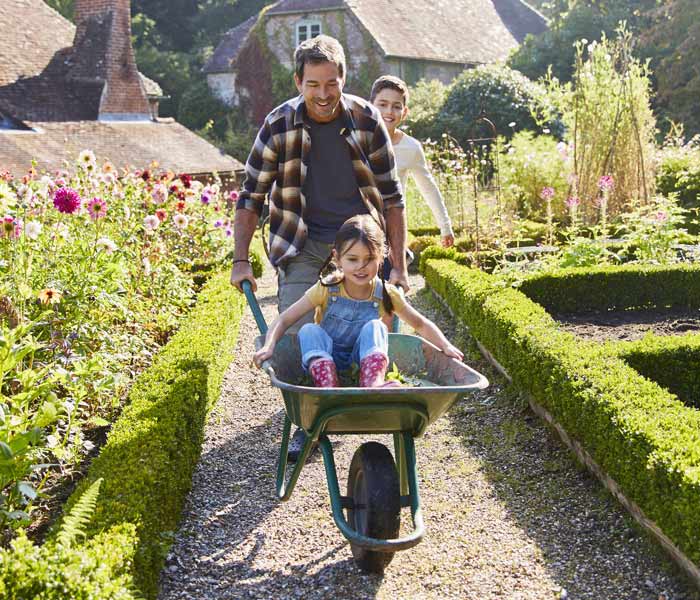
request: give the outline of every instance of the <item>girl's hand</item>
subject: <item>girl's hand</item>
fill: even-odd
[[[442,350],[446,355],[456,359],[462,361],[464,356],[462,352],[455,346],[448,342],[446,346]]]
[[[273,355],[274,348],[269,347],[266,345],[256,352],[253,357],[253,362],[257,368],[261,368],[262,363]]]

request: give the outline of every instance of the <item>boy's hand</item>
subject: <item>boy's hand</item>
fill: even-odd
[[[274,348],[271,348],[267,346],[264,346],[254,354],[253,359],[254,364],[257,368],[261,368],[262,363],[273,355]]]
[[[448,248],[453,246],[454,244],[454,235],[450,234],[448,234],[441,237],[441,243],[443,247]]]
[[[448,342],[445,348],[443,348],[443,352],[448,356],[456,359],[462,361],[464,356],[462,352],[455,346]]]

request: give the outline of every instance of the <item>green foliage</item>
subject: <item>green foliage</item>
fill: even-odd
[[[39,547],[32,543],[23,531],[11,544],[9,548],[0,550],[0,596],[5,600],[135,600],[140,597],[133,590],[133,577],[131,573],[136,545],[135,528],[131,525],[121,525],[99,534],[81,546],[63,546],[50,541]]]
[[[178,108],[177,117],[178,122],[191,129],[199,130],[207,126],[207,133],[215,137],[223,137],[231,124],[228,119],[230,109],[212,95],[204,77],[199,77],[192,80],[189,86],[183,91]]]
[[[1,326],[0,331],[0,528],[21,526],[28,524],[34,501],[40,492],[43,481],[36,483],[36,476],[47,467],[46,460],[50,453],[47,447],[46,430],[55,431],[57,419],[65,412],[54,391],[58,377],[51,375],[49,368],[33,365],[36,352],[42,347],[31,334],[32,324],[25,324],[12,329]]]
[[[550,81],[550,95],[561,114],[567,130],[567,139],[573,145],[570,170],[572,174],[572,195],[581,198],[582,210],[589,217],[595,212],[592,203],[600,194],[599,181],[602,176],[613,176],[614,188],[605,200],[608,214],[612,216],[621,212],[626,206],[649,201],[653,188],[652,157],[654,153],[655,120],[650,107],[650,82],[647,68],[631,56],[632,37],[622,28],[614,41],[605,38],[599,43],[592,43],[587,49],[583,43],[577,43],[574,82],[561,86],[554,80]]]
[[[552,117],[553,113],[545,94],[544,88],[528,79],[520,73],[504,66],[488,65],[466,70],[454,80],[450,87],[445,101],[439,114],[438,125],[457,139],[464,149],[468,138],[491,136],[489,132],[473,127],[473,123],[483,109],[494,124],[498,134],[509,137],[517,131],[525,129],[550,132],[559,138],[563,132],[561,125],[557,119]]]
[[[518,386],[548,411],[570,436],[584,447],[604,472],[616,481],[626,495],[695,563],[700,562],[700,523],[696,517],[700,508],[700,412],[683,405],[676,397],[639,374],[616,355],[614,348],[607,345],[584,342],[561,330],[543,308],[518,291],[504,285],[498,278],[442,260],[428,260],[423,265],[426,280],[446,301],[452,310],[505,368]],[[579,274],[578,306],[597,307],[605,304],[606,292],[613,288],[609,281],[617,282],[618,300],[632,300],[631,306],[637,306],[636,296],[683,305],[697,302],[700,270],[683,268],[631,273],[631,279],[624,279],[623,272],[598,273],[592,277]],[[553,308],[564,311],[572,306],[558,304],[557,300],[571,298],[572,289],[566,276],[539,283]],[[694,288],[679,284],[694,282]]]
[[[85,535],[85,529],[95,511],[96,504],[99,493],[99,489],[104,479],[99,478],[87,488],[74,504],[69,512],[64,518],[56,538],[57,544],[65,548],[72,547],[77,539]]]
[[[700,4],[694,0],[671,0],[661,3],[657,10],[652,11],[653,18],[650,27],[642,32],[642,55],[651,58],[651,65],[656,78],[655,108],[660,115],[669,121],[683,124],[686,133],[691,136],[700,134],[700,112],[697,107],[697,99],[700,95],[700,77],[697,66],[700,62]]]
[[[669,267],[630,264],[618,266],[595,267],[584,269],[565,269],[530,276],[521,285],[520,290],[531,299],[551,311],[575,313],[587,310],[604,311],[656,307],[700,308],[700,266],[684,264]]]
[[[210,279],[203,289],[193,311],[154,362],[136,381],[129,394],[129,404],[113,427],[106,446],[91,466],[88,475],[67,503],[65,510],[70,510],[86,488],[99,478],[104,479],[94,518],[88,529],[88,535],[125,523],[135,525],[137,547],[134,570],[138,588],[151,598],[156,594],[158,577],[191,482],[192,473],[200,453],[206,413],[219,396],[224,373],[233,357],[239,323],[245,301],[229,284],[227,272]]]
[[[438,138],[437,127],[437,120],[450,88],[436,79],[429,81],[422,79],[409,89],[408,105],[409,109],[406,121],[406,129],[413,136],[419,139]]]
[[[700,409],[700,337],[695,332],[680,336],[664,336],[647,334],[642,340],[631,342],[620,342],[614,346],[619,356],[640,374],[657,383],[679,397],[686,405]]]
[[[45,0],[46,4],[47,4],[67,19],[72,20],[73,16],[73,12],[74,4],[75,0]]]
[[[679,206],[675,197],[666,198],[662,196],[656,196],[649,204],[641,206],[622,216],[626,224],[626,230],[624,235],[625,243],[632,248],[636,259],[643,262],[661,264],[667,264],[678,261],[675,246],[680,243],[681,237],[685,230],[681,228],[685,220],[686,210]]]
[[[541,195],[543,188],[550,187],[554,189],[555,193],[552,203],[554,214],[560,219],[566,211],[564,202],[568,196],[570,185],[567,179],[568,171],[566,160],[567,145],[550,136],[536,136],[532,131],[523,131],[515,134],[509,143],[502,142],[503,154],[499,157],[500,171],[500,181],[505,200],[514,207],[520,217],[531,219],[544,219],[546,210]]]
[[[673,140],[662,149],[657,170],[656,182],[658,191],[665,196],[677,195],[681,206],[687,209],[695,209],[700,208],[700,138],[685,144],[677,140]]]

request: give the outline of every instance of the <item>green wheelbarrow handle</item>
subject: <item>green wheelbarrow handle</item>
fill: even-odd
[[[241,287],[246,297],[248,303],[250,307],[259,330],[262,335],[267,334],[268,327],[257,300],[252,289],[252,285],[250,281],[246,279],[241,282]]]

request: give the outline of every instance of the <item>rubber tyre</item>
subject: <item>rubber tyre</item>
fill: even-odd
[[[392,455],[385,445],[375,442],[366,442],[357,449],[352,460],[348,477],[347,496],[351,498],[355,507],[347,510],[347,520],[351,527],[360,534],[379,539],[390,539],[398,537],[400,526],[400,495],[399,478]],[[351,544],[352,553],[358,566],[364,571],[381,574],[392,559],[394,553],[371,551]]]

